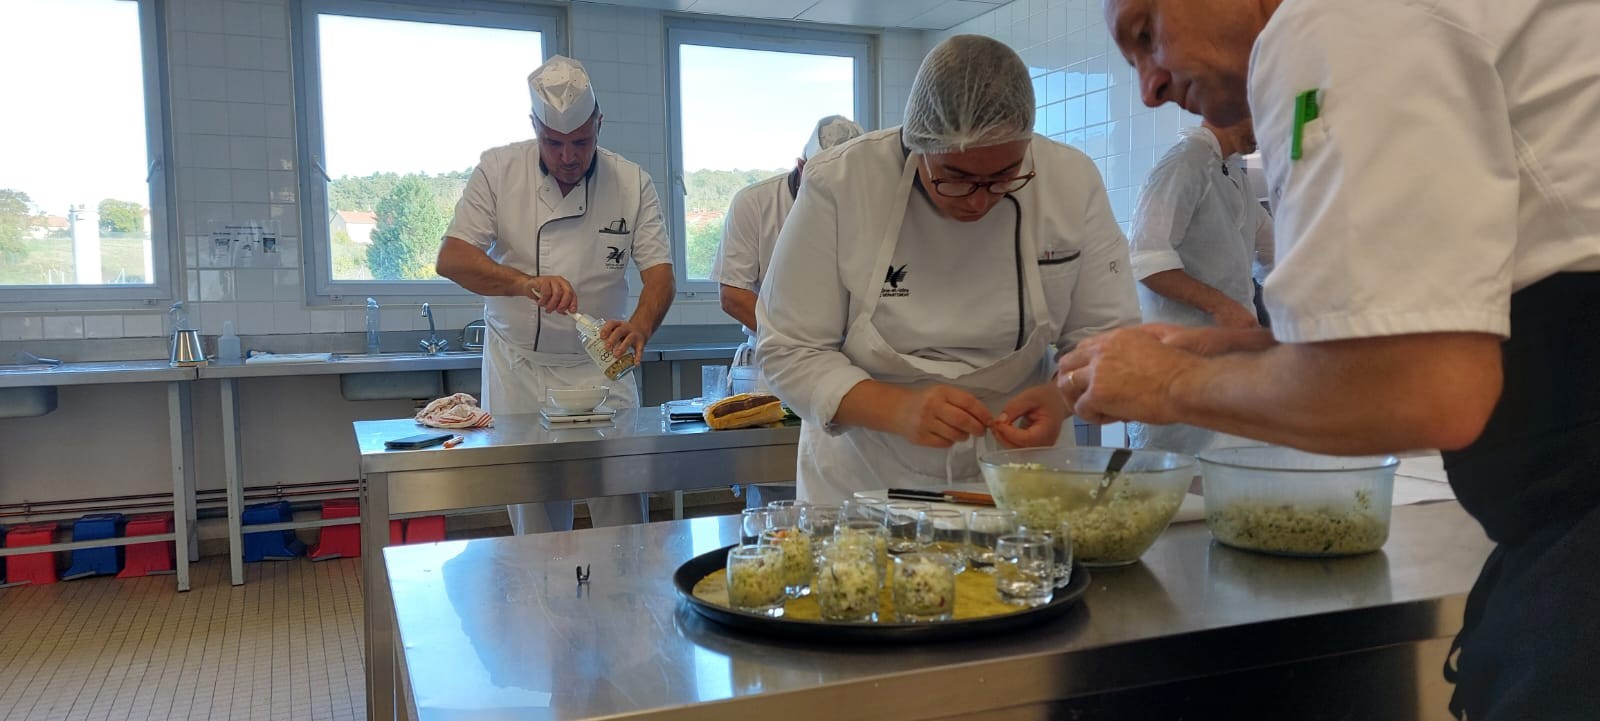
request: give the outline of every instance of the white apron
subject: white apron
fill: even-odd
[[[633,376],[628,376],[619,381],[611,381],[584,355],[549,354],[524,350],[506,342],[491,325],[487,333],[483,357],[482,406],[492,414],[538,413],[544,403],[547,388],[607,386],[611,389],[605,406],[619,409],[639,406],[638,392]],[[573,521],[572,501],[554,501],[545,503],[509,505],[508,510],[514,532],[518,534],[571,530]],[[641,523],[647,520],[648,496],[641,494],[587,499],[594,527]]]
[[[850,318],[842,349],[853,364],[871,374],[874,380],[910,387],[949,385],[972,393],[995,413],[1018,391],[1049,380],[1050,316],[1037,263],[1036,242],[1017,205],[1027,306],[1034,323],[1022,346],[989,366],[974,368],[959,362],[931,360],[899,353],[886,342],[871,321],[881,296],[873,291],[852,299]],[[959,483],[981,480],[973,443],[959,444],[953,451],[917,446],[896,434],[853,426],[834,436],[816,422],[802,425],[797,475],[800,499],[818,503],[837,503],[861,490],[942,485],[949,479]],[[888,266],[893,258],[915,179],[917,163],[912,155],[906,158],[874,269]],[[1072,437],[1069,418],[1061,438],[1070,445]]]

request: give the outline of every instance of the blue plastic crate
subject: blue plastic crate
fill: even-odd
[[[123,559],[123,548],[119,546],[76,550],[71,552],[71,564],[61,577],[66,580],[99,575],[114,575],[121,570]],[[122,535],[125,519],[123,515],[118,513],[86,515],[73,523],[72,541],[112,539]]]
[[[303,555],[305,547],[291,530],[243,533],[244,548],[243,559],[247,562],[288,559]],[[292,520],[292,509],[287,500],[245,507],[241,520],[244,526],[261,524],[280,523]]]

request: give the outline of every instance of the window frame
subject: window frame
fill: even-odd
[[[670,17],[665,20],[666,42],[667,108],[669,196],[668,201],[668,227],[673,239],[672,255],[678,294],[689,299],[704,293],[715,299],[720,291],[719,284],[711,279],[689,279],[687,265],[686,188],[683,157],[681,68],[679,48],[684,44],[719,48],[852,57],[855,63],[854,120],[869,132],[877,127],[877,36],[870,32],[843,28],[827,30],[794,27],[775,23],[717,21]]]
[[[163,305],[179,298],[177,279],[183,275],[181,242],[176,240],[176,213],[173,206],[175,177],[168,132],[171,110],[168,102],[167,39],[164,21],[166,0],[131,0],[138,4],[143,86],[148,196],[154,278],[152,283],[136,285],[0,285],[0,302],[13,309],[39,311],[98,310],[129,310]]]
[[[485,28],[541,32],[543,58],[565,52],[565,13],[553,6],[499,2],[492,0],[458,0],[444,7],[386,0],[301,0],[293,8],[293,41],[295,97],[301,112],[297,113],[300,226],[305,295],[308,306],[345,305],[369,296],[390,302],[413,303],[443,298],[470,301],[479,297],[448,280],[376,281],[343,281],[331,279],[331,235],[329,230],[327,182],[332,182],[325,171],[326,151],[321,98],[318,15],[326,13],[365,18],[434,23]]]

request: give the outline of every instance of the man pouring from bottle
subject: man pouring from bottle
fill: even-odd
[[[586,71],[579,62],[556,55],[529,76],[535,139],[485,151],[467,184],[439,253],[436,272],[485,298],[486,335],[483,364],[483,406],[494,414],[539,413],[548,388],[610,386],[610,406],[638,406],[638,390],[631,375],[612,381],[586,352],[573,314],[612,319],[602,323],[598,334],[613,356],[638,355],[662,321],[675,294],[669,243],[657,193],[648,174],[639,166],[597,145],[603,119]],[[510,506],[513,529],[519,534],[572,528],[572,503],[567,501]],[[647,519],[644,495],[588,499],[595,526],[643,522]],[[631,258],[643,284],[634,313],[627,315],[628,287],[624,272]]]

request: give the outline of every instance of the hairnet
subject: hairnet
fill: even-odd
[[[808,160],[817,153],[845,142],[863,134],[862,128],[854,122],[840,115],[832,115],[821,119],[814,128],[803,151],[802,157]]]
[[[938,44],[924,59],[913,82],[904,115],[902,138],[909,149],[921,153],[946,153],[1032,138],[1035,114],[1035,101],[1029,72],[1022,60],[1011,48],[996,40],[980,35],[956,35]]]

